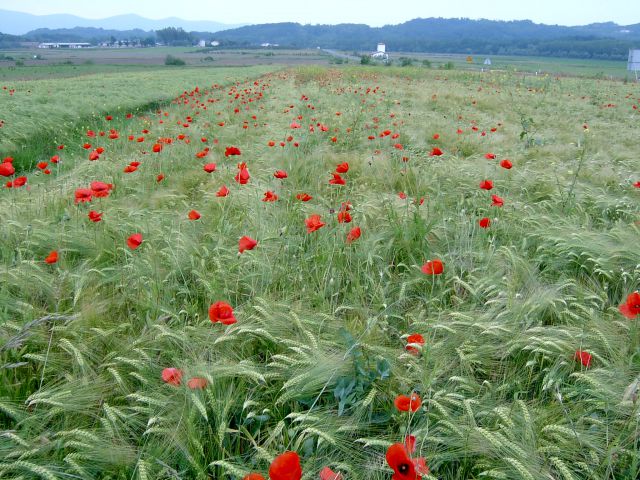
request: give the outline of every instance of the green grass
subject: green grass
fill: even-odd
[[[7,90],[0,90],[0,118],[4,123],[0,130],[1,156],[13,156],[18,169],[34,168],[36,163],[54,154],[52,144],[71,144],[83,133],[90,129],[97,131],[124,126],[123,121],[127,113],[137,114],[162,105],[176,93],[200,85],[204,87],[219,83],[226,83],[257,75],[273,69],[269,67],[256,67],[229,69],[211,68],[164,68],[124,72],[107,71],[71,78],[37,79],[14,82],[2,86]],[[103,118],[108,114],[114,117],[116,123],[106,123]],[[9,94],[10,89],[15,89],[15,94]]]
[[[450,62],[454,69],[479,71],[488,69],[496,71],[505,71],[516,73],[538,74],[539,76],[556,75],[610,79],[610,78],[631,80],[635,78],[633,72],[627,71],[627,63],[623,61],[584,59],[545,57],[491,55],[472,55],[472,62],[467,62],[467,54],[436,54],[409,52],[392,52],[390,58],[395,65],[399,65],[402,57],[413,59],[414,65],[418,65],[424,60],[431,62],[431,68],[442,69]],[[489,66],[485,66],[484,62],[487,57],[493,63]]]
[[[187,90],[173,83],[174,102],[114,123],[104,121],[102,112],[125,111],[153,85],[157,92],[169,88],[170,74],[123,85],[117,75],[94,79],[103,89],[84,87],[111,102],[94,120],[95,129],[118,128],[119,140],[88,139],[107,150],[97,162],[87,161],[84,130],[67,118],[46,142],[51,152],[64,137],[63,162],[49,176],[29,172],[28,187],[0,191],[0,452],[0,478],[238,479],[252,470],[266,474],[270,460],[287,449],[298,451],[309,480],[326,464],[349,479],[388,479],[392,473],[383,460],[386,448],[411,432],[435,479],[635,479],[640,474],[638,404],[631,393],[640,375],[640,321],[623,318],[617,307],[640,285],[639,216],[637,113],[638,86],[611,81],[385,67],[333,69],[308,67],[267,74],[236,85],[230,80],[261,72],[212,70],[208,81],[193,77]],[[115,184],[110,196],[75,206],[74,191],[96,180]],[[217,300],[232,304],[238,323],[227,327],[209,322],[206,309]],[[395,396],[418,391],[424,406],[410,418],[392,407]],[[418,357],[405,351],[406,335],[420,332],[427,341]],[[163,384],[160,372],[169,366],[184,370],[182,386]],[[349,162],[345,186],[327,184],[337,164]],[[443,275],[425,276],[420,266],[436,257],[445,263]],[[0,99],[29,112],[37,93]],[[233,181],[238,162],[247,162],[251,181],[242,186]],[[259,241],[256,248],[238,255],[238,239],[246,234]],[[326,226],[307,234],[305,218],[319,213]],[[190,390],[184,383],[194,375],[208,379],[205,390]],[[353,222],[338,224],[336,213],[349,200]],[[124,241],[137,231],[145,238],[139,249],[130,250]],[[589,369],[573,359],[577,349],[593,354]],[[354,225],[362,228],[362,237],[348,245],[345,237]],[[173,138],[159,153],[147,153],[158,138]],[[103,221],[93,224],[86,216],[90,209],[103,213]],[[204,70],[176,70],[184,82]],[[51,249],[60,252],[57,264],[43,263]],[[266,190],[276,191],[278,202],[261,202]],[[239,157],[223,156],[230,144],[242,149]],[[503,208],[490,206],[493,192],[505,199]],[[495,182],[490,193],[478,187],[484,178]],[[46,126],[65,113],[59,109],[43,120]],[[122,172],[131,161],[142,162],[136,172]],[[215,196],[223,183],[232,191],[228,197]],[[314,197],[304,204],[294,197],[303,191]],[[196,222],[186,218],[192,208],[203,214]],[[488,230],[477,226],[481,217],[492,218]],[[498,166],[507,157],[514,163],[511,171]],[[285,180],[274,179],[277,168],[289,172]],[[127,141],[128,134],[146,137],[143,143]],[[216,162],[216,171],[207,175],[201,167]],[[68,102],[71,110],[95,109]],[[438,145],[443,156],[428,155]],[[400,136],[378,136],[386,129]],[[206,158],[195,156],[209,146]]]
[[[21,67],[15,67],[11,66],[0,68],[0,82],[6,83],[15,81],[32,80],[41,80],[78,77],[88,75],[118,74],[127,76],[133,73],[146,72],[154,72],[163,70],[167,67],[163,65],[144,65],[134,64],[130,65],[81,63],[72,65],[47,64]]]

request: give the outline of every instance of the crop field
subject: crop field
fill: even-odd
[[[145,68],[163,66],[167,54],[181,59],[189,66],[237,66],[314,64],[318,63],[326,65],[331,57],[317,50],[259,49],[222,50],[211,47],[206,48],[194,47],[155,47],[153,48],[90,48],[68,49],[47,49],[37,48],[13,50],[3,50],[0,56],[0,67],[15,66],[16,61],[21,62],[28,67],[36,67],[40,70],[47,70],[43,67],[57,67],[68,72],[75,70],[88,71],[95,67],[104,68],[115,65],[129,67]],[[0,81],[12,74],[25,74],[25,69],[17,68],[0,72]]]
[[[640,474],[640,198],[639,84],[618,81],[407,67],[256,66],[245,68],[194,68],[6,81],[0,92],[0,243],[0,479],[89,479],[360,480],[473,479],[636,479]]]

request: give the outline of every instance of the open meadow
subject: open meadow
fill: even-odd
[[[621,81],[413,67],[311,66],[282,67],[274,64],[246,67],[131,68],[126,74],[106,71],[25,79],[0,78],[0,217],[0,479],[251,479],[298,479],[290,450],[298,453],[304,479],[338,480],[493,479],[634,479],[640,477],[640,283],[640,145],[638,141],[640,85]]]

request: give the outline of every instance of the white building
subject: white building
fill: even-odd
[[[386,52],[386,45],[383,43],[378,43],[376,51],[370,54],[370,57],[376,59],[384,60],[388,60],[388,55]]]

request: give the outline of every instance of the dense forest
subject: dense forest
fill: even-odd
[[[573,27],[538,24],[528,21],[505,21],[429,18],[412,20],[401,24],[372,27],[363,24],[303,25],[296,23],[282,23],[253,25],[216,32],[187,32],[179,28],[167,28],[155,31],[131,30],[123,31],[81,27],[70,29],[40,29],[32,31],[21,37],[0,34],[0,47],[16,46],[22,41],[87,41],[93,43],[118,39],[150,44],[152,40],[169,45],[190,45],[202,40],[218,40],[223,48],[256,48],[265,43],[277,44],[282,48],[325,48],[364,52],[373,50],[378,42],[385,42],[389,51],[505,55],[525,55],[626,60],[629,48],[640,48],[640,25],[620,26],[612,22]]]
[[[629,48],[640,47],[640,25],[622,27],[612,23],[607,23],[576,27],[536,24],[530,21],[503,21],[429,18],[412,20],[402,24],[373,28],[363,24],[317,25],[303,25],[295,23],[284,23],[255,25],[217,32],[215,36],[223,45],[248,47],[266,43],[270,43],[299,48],[312,48],[317,46],[333,49],[367,51],[374,49],[377,42],[384,42],[389,50],[407,52],[461,53],[546,56],[611,59],[623,60],[627,58]]]

